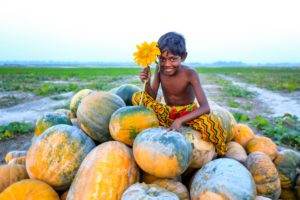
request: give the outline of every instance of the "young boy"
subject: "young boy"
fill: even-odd
[[[201,86],[198,74],[195,70],[183,65],[182,62],[186,59],[187,55],[185,44],[185,40],[183,36],[174,32],[170,32],[161,36],[158,41],[158,45],[161,52],[159,59],[159,63],[156,68],[152,84],[150,83],[151,77],[150,68],[148,67],[143,69],[140,74],[141,81],[147,81],[144,95],[142,101],[143,105],[153,110],[156,114],[159,120],[161,126],[169,127],[172,130],[178,130],[185,124],[193,128],[201,133],[203,139],[214,144],[219,155],[224,155],[226,151],[226,147],[225,143],[226,137],[218,119],[209,114],[210,112],[210,108],[204,92]],[[166,104],[155,101],[160,84]],[[142,96],[142,92],[134,93],[132,100],[134,105],[138,105]],[[195,98],[197,99],[199,106],[194,102]]]

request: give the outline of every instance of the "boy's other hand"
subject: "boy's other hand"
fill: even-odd
[[[150,67],[149,66],[147,67],[142,69],[142,71],[141,71],[139,76],[141,81],[144,82],[150,80],[151,74]]]
[[[179,130],[182,126],[182,122],[178,119],[176,119],[169,128],[168,131],[174,130],[175,131]]]

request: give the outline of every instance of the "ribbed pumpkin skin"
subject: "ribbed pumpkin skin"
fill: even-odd
[[[58,190],[63,190],[69,187],[81,163],[85,157],[95,146],[94,142],[79,129],[73,126],[65,125],[56,125],[46,130],[42,135],[37,138],[28,151],[26,159],[26,167],[30,178],[41,180]]]
[[[255,181],[258,195],[264,196],[273,199],[278,199],[281,191],[280,185],[280,181],[279,179],[277,170],[275,166],[269,156],[261,152],[256,152],[249,154],[247,159],[246,161],[246,165],[248,169],[251,173]]]
[[[159,126],[159,122],[157,118],[155,113],[151,110],[147,109],[146,107],[140,106],[127,106],[125,107],[119,108],[118,110],[113,113],[110,120],[109,127],[110,133],[113,139],[124,143],[128,145],[132,146],[134,140],[137,134],[138,134],[142,131],[148,128],[157,127]]]
[[[277,145],[269,138],[262,136],[258,136],[248,141],[246,149],[248,154],[249,153],[255,152],[257,151],[262,152],[268,155],[273,161],[275,157],[276,157],[278,153],[277,149]]]
[[[13,199],[20,200],[60,200],[59,196],[58,195],[50,186],[45,183],[44,182],[32,179],[26,179],[24,180],[23,180],[13,184],[0,194],[0,200],[15,200]]]
[[[118,109],[125,106],[124,101],[118,96],[114,94],[107,92],[94,91],[84,98],[80,104],[77,111],[77,116],[78,122],[82,130],[96,141],[103,142],[110,140],[111,138],[109,131],[109,123],[111,115]]]
[[[171,192],[172,192],[178,196],[180,200],[189,200],[189,193],[185,185],[184,185],[180,182],[174,180],[166,179],[160,179],[162,180],[157,180],[153,182],[154,185],[158,185],[158,186],[167,190]]]
[[[234,159],[242,163],[246,163],[245,162],[247,158],[247,154],[243,147],[238,143],[236,142],[231,141],[233,142],[229,142],[227,146],[227,153],[226,151],[225,157]]]
[[[201,139],[201,134],[197,131],[191,128],[187,127],[184,127],[179,130],[192,145],[193,150],[192,151],[192,160],[189,166],[189,167],[194,168],[200,168],[205,164],[211,161],[213,158],[215,154],[215,148],[213,144],[205,141]]]
[[[5,189],[12,184],[21,180],[29,178],[24,165],[12,164],[6,164],[4,165],[0,165],[0,193]]]
[[[160,128],[151,128],[143,131],[138,135],[134,141],[133,148],[134,157],[137,163],[141,169],[148,173],[157,177],[164,178],[172,178],[180,175],[186,170],[190,163],[192,155],[192,146],[185,138],[182,134],[178,132],[172,131],[167,132],[166,128],[158,127]]]
[[[82,99],[88,95],[92,92],[93,92],[93,90],[87,89],[83,89],[79,91],[78,91],[72,98],[70,102],[70,110],[72,114],[72,116],[76,118],[77,114],[77,110],[80,103],[81,103]]]
[[[256,195],[256,190],[254,181],[249,171],[240,163],[232,159],[225,158],[221,158],[212,161],[203,166],[195,175],[192,181],[190,192],[191,198],[192,200],[205,199],[210,199],[207,197],[215,197],[216,199],[245,200],[253,200]]]
[[[141,90],[138,86],[130,84],[125,84],[115,88],[111,89],[110,92],[117,95],[122,98],[126,105],[128,106],[132,106],[132,95],[136,92],[141,91]]]
[[[232,114],[227,110],[226,109],[216,105],[211,107],[211,115],[216,116],[219,120],[221,123],[223,128],[226,133],[226,142],[227,142],[231,141],[234,137],[233,128],[236,124],[236,121]]]
[[[132,185],[123,193],[122,200],[179,200],[178,196],[177,195],[158,186],[153,184],[148,185],[143,183],[137,183]]]
[[[255,137],[255,135],[251,128],[245,124],[239,124],[241,123],[237,124],[233,127],[234,139],[234,141],[238,143],[244,147],[245,148],[248,142]]]
[[[26,156],[27,151],[11,151],[7,153],[5,157],[5,162],[8,163],[13,159],[16,158]]]
[[[124,144],[117,141],[109,141],[99,145],[91,151],[82,163],[67,195],[67,200],[93,200],[95,199],[116,200],[120,199],[123,192],[131,185],[138,181],[139,173],[132,154],[132,150]]]
[[[58,113],[52,112],[54,113],[47,113],[42,116],[41,117],[37,119],[35,127],[35,131],[34,132],[35,136],[39,136],[40,135],[46,130],[51,127],[55,125],[62,124],[72,125],[72,123],[69,118],[64,114]]]
[[[289,149],[285,150],[284,150],[278,153],[278,155],[274,161],[274,162],[279,173],[281,183],[281,187],[286,189],[291,188],[295,184],[297,172],[297,167],[300,167],[300,156],[299,152],[294,151]]]

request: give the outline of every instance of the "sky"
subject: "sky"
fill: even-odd
[[[160,36],[166,32],[173,31],[183,34],[186,40],[188,55],[187,62],[239,61],[250,63],[300,62],[300,0],[294,0],[183,0],[86,0],[82,1],[70,0],[0,0],[0,60],[22,60],[84,61],[117,62],[133,62],[132,56],[137,44],[146,41],[157,41]]]

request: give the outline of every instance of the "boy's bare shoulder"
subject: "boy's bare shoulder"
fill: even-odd
[[[190,77],[198,76],[198,74],[196,70],[190,67],[182,65],[182,68],[185,74]]]

